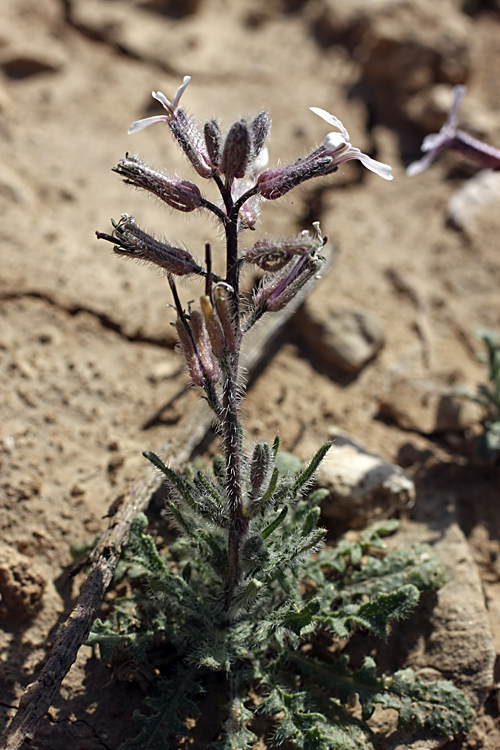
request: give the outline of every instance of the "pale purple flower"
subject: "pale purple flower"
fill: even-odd
[[[363,153],[358,148],[351,146],[349,134],[346,129],[338,118],[322,109],[314,107],[310,107],[311,111],[339,130],[340,133],[333,132],[328,134],[324,139],[323,144],[326,154],[330,155],[335,158],[332,164],[332,169],[345,161],[356,159],[360,161],[369,170],[377,174],[384,179],[389,180],[393,179],[391,167],[375,160]]]
[[[421,150],[427,154],[419,160],[412,163],[408,166],[406,172],[408,176],[414,176],[424,171],[434,160],[438,152],[445,148],[450,144],[454,137],[457,129],[457,118],[458,108],[462,98],[466,90],[466,86],[456,86],[454,92],[454,99],[447,119],[445,123],[438,134],[430,134],[425,137],[421,146]]]
[[[168,114],[149,117],[132,123],[128,130],[128,134],[132,134],[160,122],[169,122],[174,116],[180,99],[187,86],[191,80],[191,76],[185,76],[182,84],[177,91],[172,102],[171,102],[160,92],[152,92],[153,98],[160,102]]]
[[[457,120],[458,108],[462,98],[466,91],[466,86],[456,86],[454,90],[454,99],[447,119],[439,133],[426,135],[420,149],[426,152],[425,156],[409,165],[406,171],[408,176],[414,176],[421,173],[432,163],[439,152],[445,149],[458,151],[483,167],[496,170],[500,169],[500,150],[486,144],[474,138],[464,131],[457,128]]]

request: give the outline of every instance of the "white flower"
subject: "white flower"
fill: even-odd
[[[335,157],[334,167],[348,160],[357,159],[368,169],[386,180],[392,180],[391,167],[375,160],[370,157],[351,145],[349,135],[342,123],[338,118],[322,109],[314,107],[310,107],[311,111],[319,116],[331,125],[338,129],[340,133],[331,132],[324,138],[323,147]]]
[[[173,99],[172,103],[160,92],[152,92],[153,98],[160,102],[168,114],[149,117],[132,123],[128,130],[128,134],[132,134],[159,122],[167,122],[174,116],[180,99],[184,91],[191,80],[191,76],[185,76],[182,84],[178,89]]]

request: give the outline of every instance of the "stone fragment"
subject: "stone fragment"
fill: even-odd
[[[402,469],[364,450],[360,445],[335,429],[333,446],[320,467],[316,484],[329,490],[330,494],[322,504],[322,513],[325,518],[346,522],[353,528],[361,528],[380,517],[386,517],[398,510],[412,507],[415,500],[415,485]]]
[[[464,396],[464,391],[438,385],[427,379],[401,377],[392,383],[388,392],[380,401],[380,415],[394,421],[403,429],[410,430],[424,434],[432,434],[438,432],[462,432],[474,424],[479,422],[483,414],[482,407]]]
[[[0,544],[0,622],[11,620],[22,621],[31,617],[39,607],[47,582],[45,577],[31,559],[5,544]]]
[[[406,653],[405,663],[424,679],[437,680],[449,680],[466,694],[476,712],[490,693],[495,681],[493,672],[496,654],[480,576],[467,541],[456,520],[455,510],[448,497],[430,494],[418,499],[416,521],[406,522],[396,536],[388,540],[389,548],[417,543],[430,544],[445,566],[448,581],[436,592],[436,599],[431,610],[424,598],[418,609],[400,626],[395,624],[390,645],[394,650]],[[436,750],[446,743],[445,738],[429,730],[412,728],[403,732],[398,732],[394,722],[394,731],[377,745],[382,750]]]
[[[337,310],[326,307],[324,298],[313,296],[296,317],[296,323],[308,346],[314,349],[322,359],[345,372],[352,374],[358,373],[370,360],[374,358],[385,342],[384,332],[374,315],[365,310]]]
[[[448,218],[454,227],[461,230],[470,230],[476,221],[480,221],[481,214],[485,211],[497,210],[497,207],[500,203],[500,173],[489,170],[482,170],[473,177],[465,182],[463,186],[452,195],[448,203]]]

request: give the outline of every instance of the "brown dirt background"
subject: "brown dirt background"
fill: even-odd
[[[161,90],[170,98],[186,73],[193,77],[182,103],[202,121],[216,115],[227,125],[239,116],[268,108],[273,118],[269,161],[285,163],[308,152],[326,133],[323,122],[307,111],[312,104],[335,113],[348,128],[353,144],[393,166],[394,181],[388,184],[353,162],[330,179],[309,185],[264,208],[258,235],[290,235],[317,220],[339,250],[335,266],[316,294],[337,309],[364,309],[377,315],[387,340],[381,353],[356,377],[348,377],[325,364],[291,322],[251,390],[246,406],[248,436],[271,440],[279,430],[285,449],[303,452],[312,442],[321,443],[333,426],[348,431],[370,451],[407,468],[422,494],[438,493],[455,506],[481,576],[497,654],[500,650],[500,534],[499,471],[474,459],[475,423],[451,431],[405,430],[379,412],[398,377],[425,378],[438,385],[464,385],[474,392],[487,373],[476,357],[481,348],[473,334],[479,326],[500,330],[498,235],[500,231],[498,202],[485,206],[463,232],[447,223],[447,201],[477,171],[461,158],[448,154],[421,176],[408,180],[403,169],[417,156],[422,136],[442,123],[445,115],[428,104],[433,94],[465,81],[469,89],[462,108],[465,127],[500,147],[500,14],[494,3],[470,17],[455,2],[276,0],[174,2],[166,0],[7,0],[0,6],[0,463],[0,568],[10,573],[0,611],[0,708],[3,723],[14,711],[24,687],[36,677],[63,618],[69,613],[82,579],[70,581],[70,545],[90,542],[105,528],[107,507],[143,474],[142,450],[159,448],[176,417],[168,413],[146,428],[151,417],[187,382],[174,347],[166,280],[147,269],[118,261],[104,243],[95,241],[94,230],[109,231],[109,218],[128,212],[142,225],[188,246],[200,257],[206,240],[219,241],[206,217],[177,216],[123,186],[109,168],[128,150],[171,172],[191,178],[190,171],[162,126],[128,137],[128,124],[154,112],[150,90]],[[142,701],[141,685],[105,668],[85,646],[30,748],[115,748],[134,731],[130,713]],[[446,745],[450,748],[499,748],[497,692],[494,685],[470,736]],[[396,289],[387,271],[395,268],[406,276],[426,304],[433,359],[426,365],[412,298]],[[412,403],[418,421],[420,405]]]

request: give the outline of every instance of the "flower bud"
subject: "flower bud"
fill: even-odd
[[[281,243],[267,239],[262,239],[257,241],[251,249],[246,251],[242,257],[245,262],[259,266],[263,270],[269,272],[274,272],[279,270],[287,264],[294,255],[303,254],[308,251],[300,247],[292,249]]]
[[[125,178],[125,182],[147,190],[158,197],[173,208],[185,212],[190,212],[201,206],[202,198],[199,188],[193,183],[168,177],[152,169],[136,157],[132,157],[127,154],[125,158],[120,160],[114,171]]]
[[[262,110],[254,119],[251,124],[252,132],[252,159],[255,159],[260,153],[264,147],[271,127],[271,119],[268,112]]]
[[[252,147],[252,139],[250,130],[248,124],[245,120],[240,120],[232,125],[226,138],[220,164],[220,171],[228,177],[228,179],[244,177],[251,159]]]
[[[202,275],[206,272],[199,266],[188,251],[162,243],[137,227],[134,217],[124,214],[118,223],[113,222],[114,230],[112,236],[98,232],[96,232],[98,239],[105,239],[115,244],[113,250],[119,255],[130,257],[149,262],[174,275],[181,276],[193,273]]]
[[[300,290],[320,269],[326,260],[321,256],[305,254],[291,261],[277,274],[265,280],[255,297],[255,305],[256,309],[260,306],[266,311],[275,312],[284,308],[296,295]]]
[[[296,162],[296,163],[282,169],[268,170],[260,174],[257,180],[257,185],[261,196],[269,200],[274,200],[281,197],[289,191],[309,179],[324,174],[333,161],[332,155],[324,155],[323,149],[318,149],[307,157]]]
[[[184,321],[178,317],[175,324],[179,338],[180,347],[183,355],[192,381],[195,386],[203,387],[204,379],[200,360],[197,354],[191,334]]]
[[[303,231],[296,237],[286,239],[279,241],[264,239],[258,240],[251,249],[246,251],[242,257],[245,262],[256,264],[265,271],[270,272],[275,272],[283,268],[294,256],[314,253],[324,246],[326,239],[322,237],[319,227],[319,223],[315,222],[316,233],[314,234],[308,231]]]
[[[205,123],[204,130],[205,143],[208,155],[213,166],[217,168],[219,166],[222,150],[222,136],[219,125],[216,120],[212,120]]]
[[[195,124],[183,109],[178,108],[176,112],[176,116],[168,122],[170,128],[177,142],[186,155],[196,171],[201,177],[208,178],[212,176],[213,170],[203,137]]]

